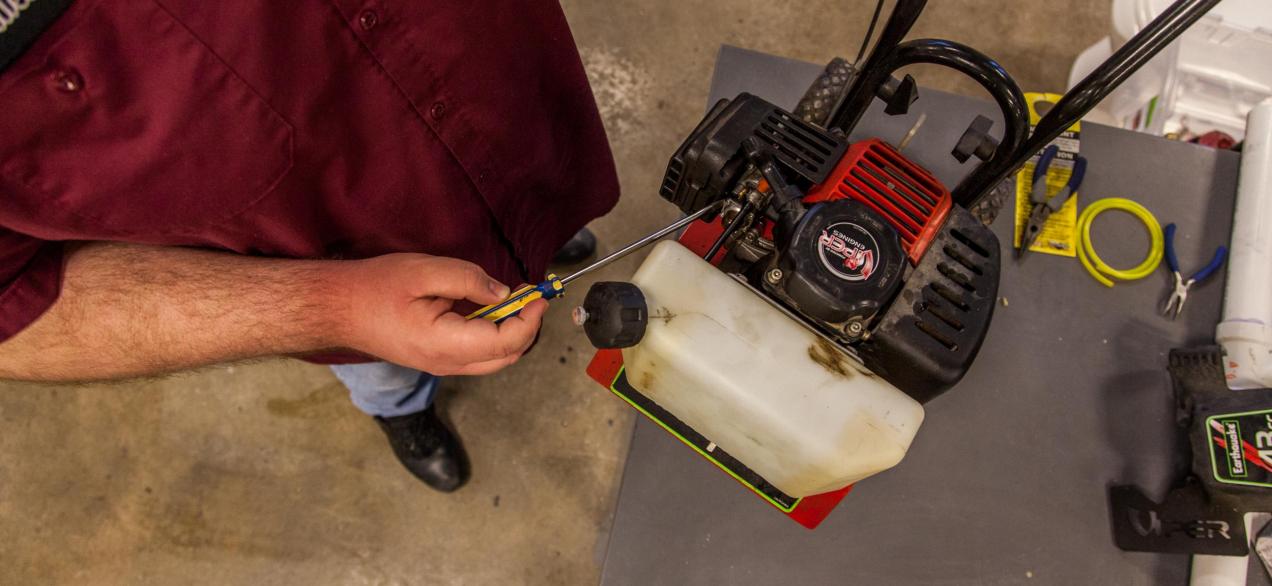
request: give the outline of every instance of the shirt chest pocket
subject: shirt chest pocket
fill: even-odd
[[[86,239],[142,239],[157,235],[195,235],[237,217],[270,192],[292,166],[292,127],[181,23],[153,0],[132,0],[125,2],[77,2],[34,48],[0,78],[0,176],[20,189],[15,203],[50,223],[53,230]]]

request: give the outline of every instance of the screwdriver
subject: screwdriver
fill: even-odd
[[[611,254],[574,273],[563,278],[559,278],[554,274],[549,273],[545,280],[536,285],[526,285],[511,293],[507,299],[498,303],[484,307],[468,315],[466,319],[482,318],[497,323],[516,315],[528,304],[538,299],[552,299],[564,294],[566,285],[584,275],[601,268],[695,221],[722,205],[723,201],[717,201],[688,216],[631,243]]]

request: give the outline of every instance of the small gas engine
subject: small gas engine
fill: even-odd
[[[588,371],[598,381],[776,507],[807,527],[816,527],[856,481],[899,463],[923,419],[922,405],[948,390],[967,373],[987,333],[997,298],[1001,262],[999,241],[989,229],[1003,181],[1213,5],[1215,0],[1180,0],[1053,106],[1031,135],[1024,95],[1000,65],[971,47],[937,38],[902,42],[926,2],[899,0],[865,63],[831,62],[792,113],[747,92],[715,104],[670,159],[659,194],[687,214],[702,214],[677,242],[660,243],[629,282],[595,283],[583,303],[584,330],[599,350]],[[904,114],[918,97],[916,80],[892,72],[912,63],[939,64],[963,72],[984,87],[1003,112],[1002,138],[990,137],[991,120],[977,116],[961,137],[951,137],[952,156],[963,162],[974,156],[982,162],[952,190],[885,140],[870,138],[850,142],[846,139],[874,98],[884,100],[888,115]]]
[[[999,277],[999,243],[992,232],[962,207],[952,205],[951,194],[936,178],[880,139],[868,139],[849,145],[839,133],[821,128],[748,93],[716,105],[670,160],[660,195],[688,213],[723,199],[722,229],[716,240],[725,252],[710,255],[720,270],[744,276],[745,282],[841,349],[859,358],[865,367],[921,402],[939,395],[962,377],[979,349],[992,315]]]

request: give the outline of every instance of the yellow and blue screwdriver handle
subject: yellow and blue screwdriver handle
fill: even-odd
[[[497,323],[517,314],[528,304],[538,299],[550,300],[564,294],[565,286],[572,281],[584,275],[601,268],[695,221],[724,204],[724,200],[719,200],[655,232],[645,236],[627,245],[584,268],[563,278],[559,278],[554,274],[548,274],[545,280],[536,285],[527,285],[510,294],[508,298],[496,304],[484,307],[467,316],[469,320],[480,318]]]
[[[498,303],[484,307],[468,315],[466,319],[470,320],[480,318],[493,322],[497,324],[508,318],[516,315],[528,304],[538,299],[551,299],[563,294],[565,289],[564,284],[555,274],[548,274],[546,280],[536,285],[527,285],[511,293],[507,299]]]

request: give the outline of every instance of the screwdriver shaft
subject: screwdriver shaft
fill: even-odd
[[[659,230],[643,237],[627,245],[613,253],[574,273],[561,279],[561,284],[564,285],[588,273],[601,268],[695,221],[723,204],[723,199],[707,206],[702,209]]]

